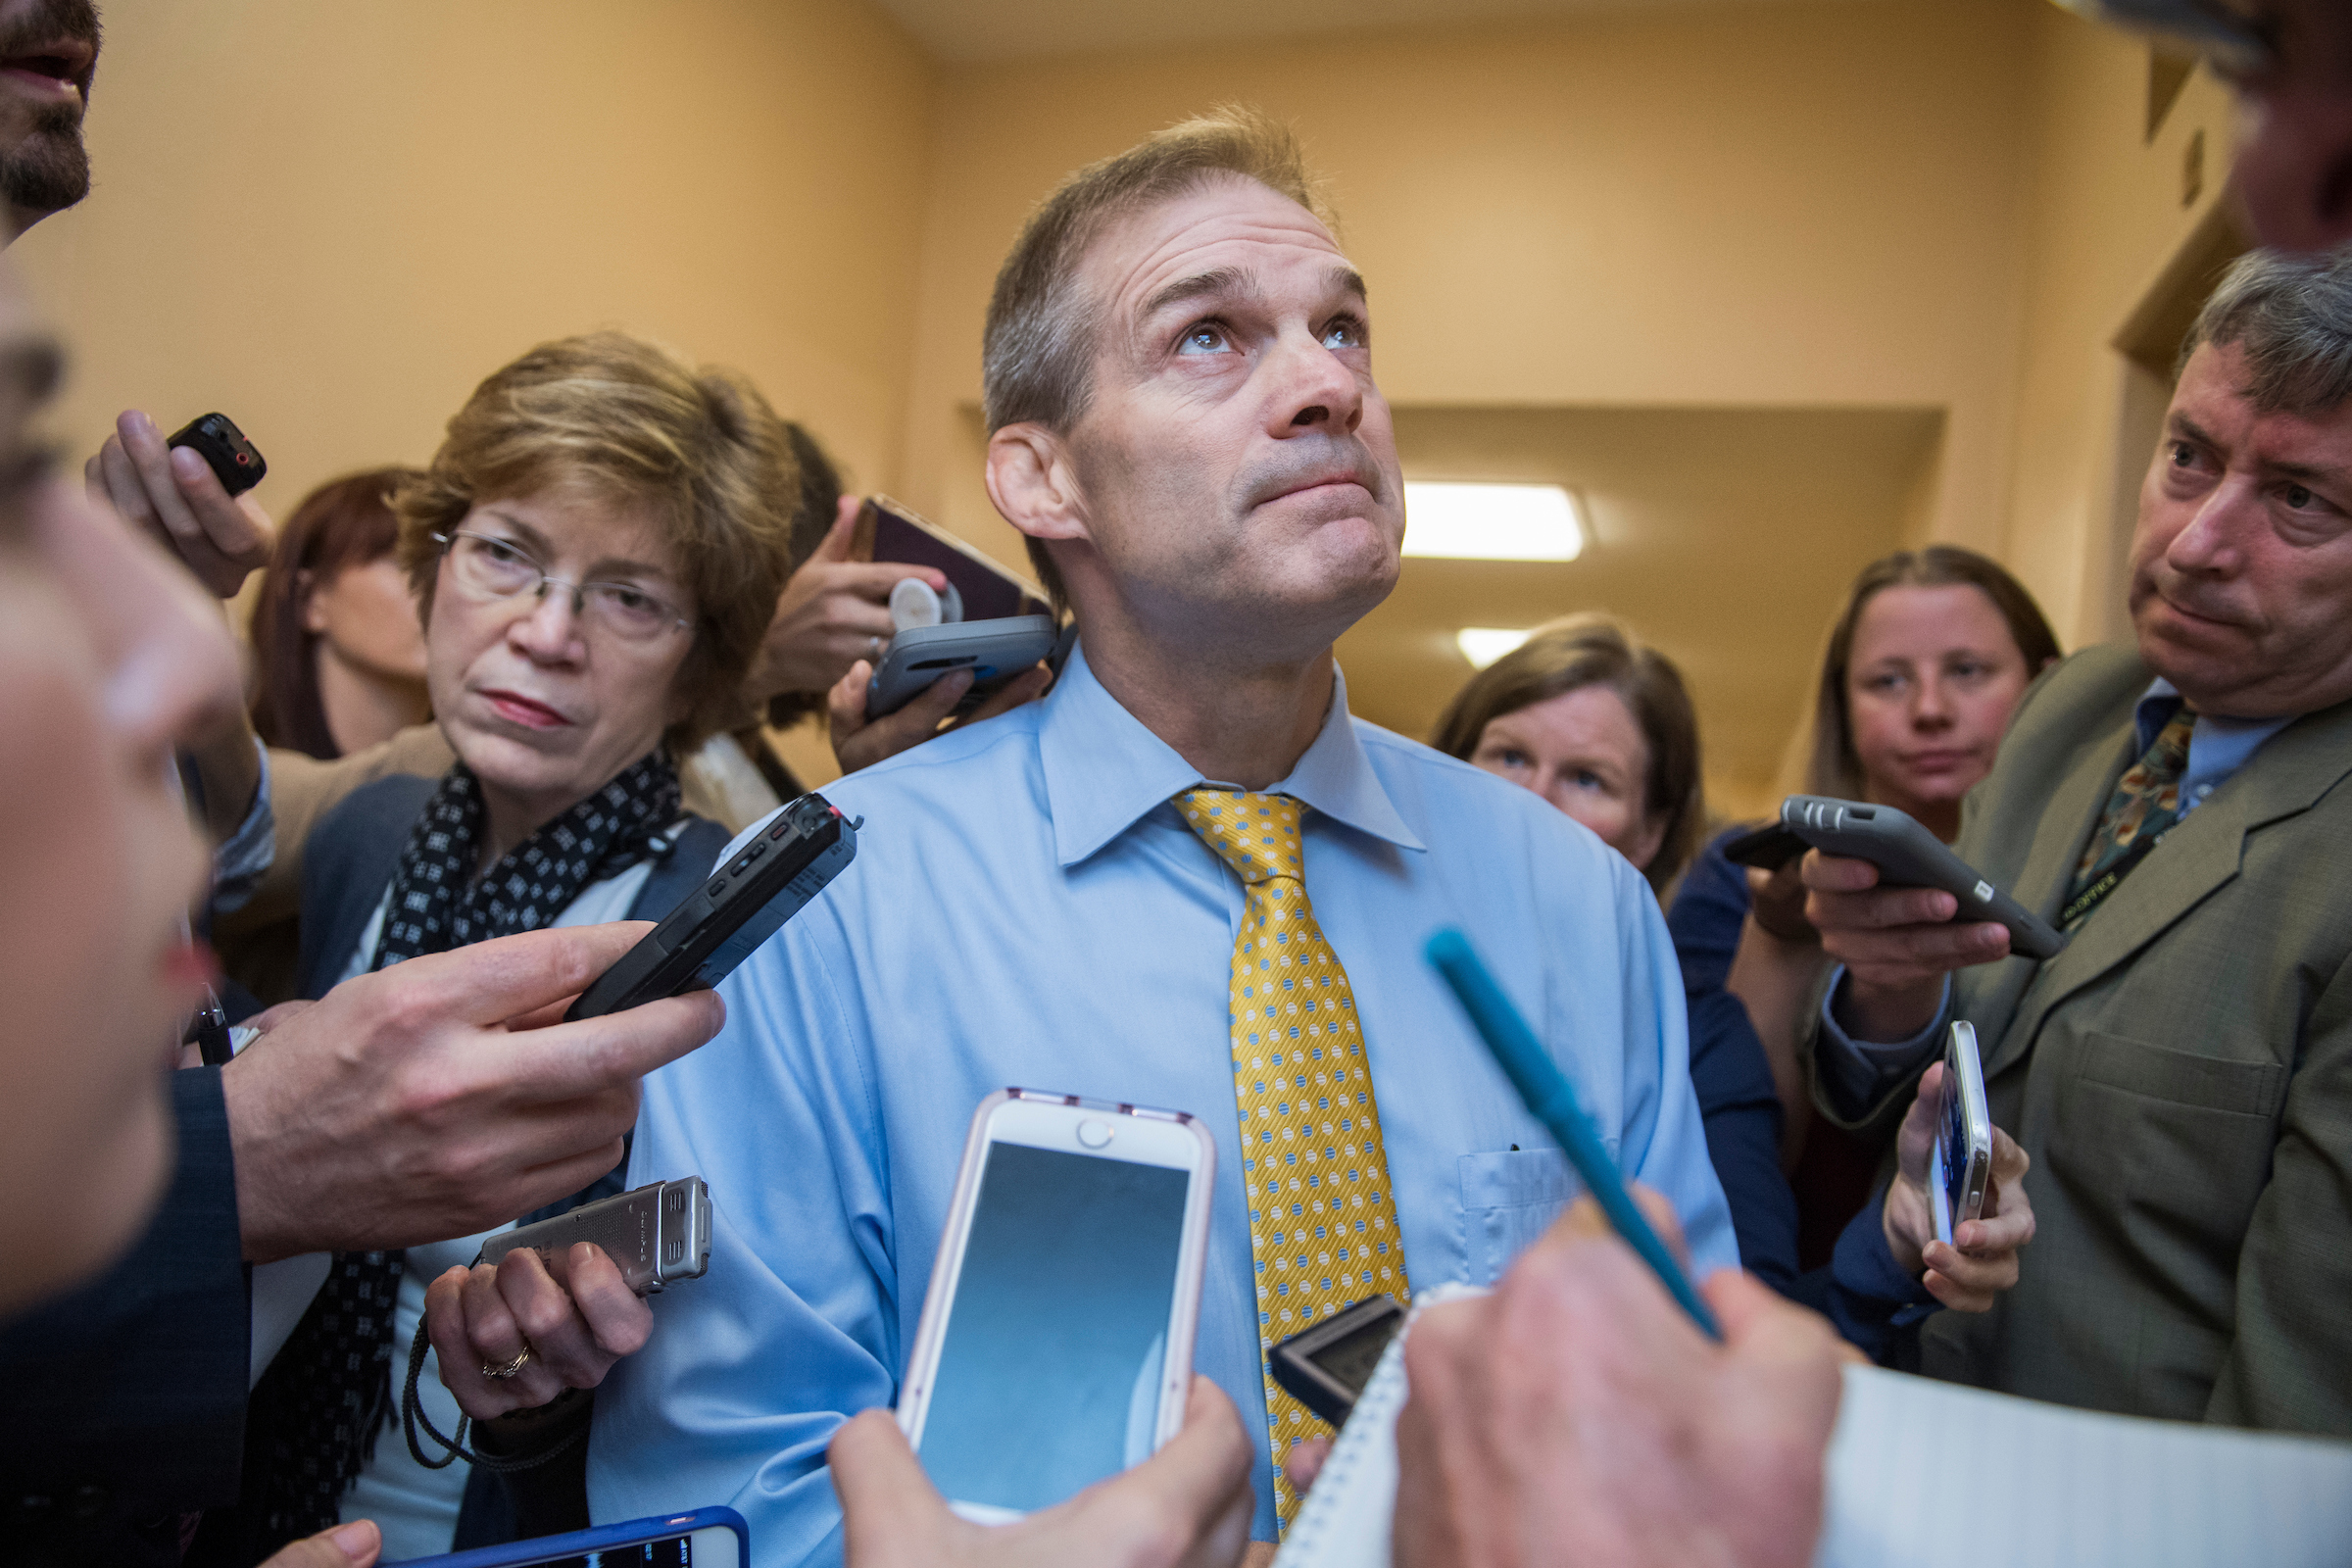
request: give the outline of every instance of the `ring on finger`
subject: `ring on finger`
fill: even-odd
[[[516,1376],[535,1353],[534,1348],[526,1340],[521,1351],[510,1361],[501,1365],[494,1365],[487,1361],[483,1362],[480,1369],[483,1376],[490,1379],[504,1381]]]
[[[885,642],[883,638],[876,634],[869,636],[869,648],[868,657],[870,661],[879,659]]]

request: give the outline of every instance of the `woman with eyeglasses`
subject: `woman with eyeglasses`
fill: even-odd
[[[489,376],[457,415],[428,469],[392,491],[400,560],[421,608],[432,712],[457,760],[439,779],[393,776],[358,790],[322,819],[304,846],[301,995],[314,998],[350,976],[514,931],[663,915],[708,875],[728,834],[681,810],[677,758],[730,721],[786,576],[798,476],[787,428],[750,385],[725,371],[690,368],[651,344],[611,332],[546,343]],[[432,1241],[398,1253],[314,1255],[257,1268],[254,1292],[257,1363],[272,1334],[286,1334],[256,1389],[248,1427],[245,1497],[234,1519],[210,1520],[190,1561],[252,1559],[345,1517],[376,1519],[390,1559],[450,1550],[468,1466],[418,1467],[399,1431],[399,1389],[429,1283],[475,1257],[479,1236]],[[612,1328],[573,1315],[500,1362],[531,1403],[596,1381],[612,1360]],[[574,1298],[616,1305],[624,1341],[638,1307],[601,1254],[570,1272]],[[459,1413],[429,1367],[418,1388],[436,1427],[449,1432]],[[469,1300],[468,1327],[505,1316],[493,1283],[489,1299]]]

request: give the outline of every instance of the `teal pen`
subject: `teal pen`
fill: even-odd
[[[1571,1082],[1544,1049],[1460,931],[1446,927],[1430,937],[1424,953],[1452,989],[1479,1033],[1532,1113],[1551,1131],[1616,1231],[1655,1272],[1667,1289],[1711,1339],[1723,1339],[1717,1319],[1629,1194],[1622,1176],[1578,1101]]]

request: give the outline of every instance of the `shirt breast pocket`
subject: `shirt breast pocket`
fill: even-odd
[[[1562,1150],[1546,1148],[1465,1154],[1457,1160],[1460,1195],[1460,1226],[1467,1282],[1491,1287],[1509,1265],[1586,1188]],[[1616,1143],[1610,1139],[1607,1151],[1615,1158]]]

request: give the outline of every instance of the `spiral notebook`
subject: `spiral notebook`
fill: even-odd
[[[2025,1400],[1876,1369],[1849,1367],[1830,1452],[1827,1519],[1814,1568],[2218,1568],[2254,1562],[2266,1568],[2341,1568],[2352,1563],[2352,1445],[2099,1414]],[[1275,1560],[1275,1568],[1389,1568],[1396,1477],[1396,1421],[1407,1394],[1400,1333],[1387,1349]],[[1440,1288],[1417,1299],[1414,1310],[1468,1293],[1467,1288]]]

